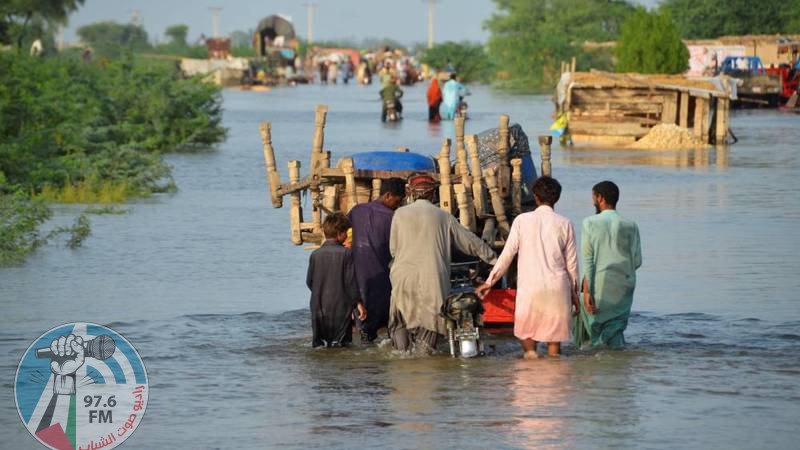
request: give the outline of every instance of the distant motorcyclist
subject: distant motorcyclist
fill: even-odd
[[[382,113],[381,120],[386,123],[387,117],[387,105],[394,103],[395,110],[399,117],[402,116],[402,104],[399,99],[403,97],[403,92],[397,84],[397,78],[392,75],[390,82],[385,84],[383,88],[380,91],[380,95],[382,102]]]
[[[467,94],[466,88],[457,79],[457,73],[451,73],[450,80],[445,83],[443,89],[443,100],[441,106],[441,115],[443,120],[453,120],[458,112],[462,97]]]

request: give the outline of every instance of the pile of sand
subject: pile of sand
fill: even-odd
[[[691,130],[672,124],[660,124],[653,127],[644,137],[628,146],[632,149],[687,149],[706,148],[710,145],[704,143],[693,135]]]

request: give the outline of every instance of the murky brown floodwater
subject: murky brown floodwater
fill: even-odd
[[[93,235],[80,251],[46,247],[22,265],[0,270],[0,422],[4,435],[2,448],[40,448],[22,425],[13,405],[13,378],[19,358],[33,339],[58,324],[76,320],[108,324],[126,336],[142,354],[152,383],[146,419],[126,446],[137,448],[389,447],[394,448],[791,448],[796,443],[800,396],[800,314],[798,307],[800,253],[800,116],[775,112],[735,112],[732,125],[741,142],[725,150],[696,151],[554,150],[553,171],[566,188],[556,209],[577,222],[593,212],[589,191],[594,182],[610,178],[622,187],[621,212],[639,223],[645,253],[625,352],[578,353],[570,346],[561,360],[521,361],[514,341],[499,339],[494,356],[466,361],[447,358],[402,359],[383,348],[313,351],[308,345],[307,293],[303,281],[308,252],[289,244],[288,210],[273,210],[267,197],[257,122],[270,119],[280,167],[289,159],[308,160],[315,103],[330,105],[326,145],[335,155],[402,145],[430,155],[438,151],[441,138],[452,131],[447,124],[432,129],[426,124],[423,86],[406,92],[406,120],[394,127],[380,124],[377,87],[315,86],[261,93],[225,92],[225,108],[230,137],[216,152],[170,156],[180,192],[135,202],[129,215],[93,217]],[[547,97],[513,96],[474,87],[467,132],[495,127],[499,113],[507,113],[533,136],[548,129],[552,107]],[[55,222],[68,221],[79,207],[61,207]]]

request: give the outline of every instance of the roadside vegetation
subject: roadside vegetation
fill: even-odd
[[[68,234],[66,244],[71,247],[79,246],[91,232],[89,218],[84,214],[79,215],[72,226],[58,228],[45,234],[40,228],[52,215],[50,203],[91,204],[85,213],[110,214],[123,212],[112,205],[176,188],[162,154],[169,152],[204,149],[224,139],[227,131],[221,126],[222,110],[219,88],[196,79],[182,79],[175,64],[136,56],[135,52],[153,49],[142,29],[136,26],[101,23],[81,28],[82,35],[96,43],[97,55],[85,60],[80,50],[62,52],[48,51],[38,57],[29,56],[25,45],[36,35],[52,39],[49,29],[83,2],[47,2],[50,10],[35,2],[15,1],[0,8],[0,42],[14,47],[8,51],[0,51],[0,210],[0,266],[16,262],[57,235]]]

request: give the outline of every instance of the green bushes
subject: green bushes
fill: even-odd
[[[47,186],[59,188],[86,183],[100,187],[105,183],[128,184],[130,195],[143,195],[163,189],[170,172],[159,156],[162,152],[207,146],[223,139],[226,131],[221,127],[221,101],[217,88],[194,80],[179,80],[176,72],[156,67],[139,67],[128,61],[88,64],[69,59],[38,59],[0,53],[0,65],[9,69],[0,73],[0,169],[9,184],[38,194]]]
[[[660,73],[677,74],[688,70],[689,51],[682,41],[677,28],[667,12],[649,12],[643,8],[637,8],[622,25],[619,39],[616,49],[618,72],[634,72],[648,74],[655,74]]]
[[[4,202],[13,199],[19,207],[19,191],[28,196],[56,202],[102,203],[123,201],[130,196],[144,196],[173,187],[169,168],[162,159],[161,153],[207,147],[224,139],[226,131],[221,125],[221,99],[218,88],[193,79],[183,81],[174,67],[154,65],[137,65],[129,55],[121,60],[86,64],[76,58],[31,58],[20,54],[0,53],[0,147],[0,191],[9,194],[3,197]],[[2,223],[3,243],[22,242],[14,238],[5,239],[7,229],[22,229],[42,221],[18,219],[26,214],[13,216]],[[20,251],[31,251],[36,245],[21,245]],[[39,210],[22,208],[29,212]]]
[[[431,49],[424,50],[420,61],[438,70],[443,70],[450,64],[457,72],[464,82],[470,82],[474,81],[487,82],[491,80],[492,74],[492,64],[482,44],[468,42],[450,42],[434,45]]]

